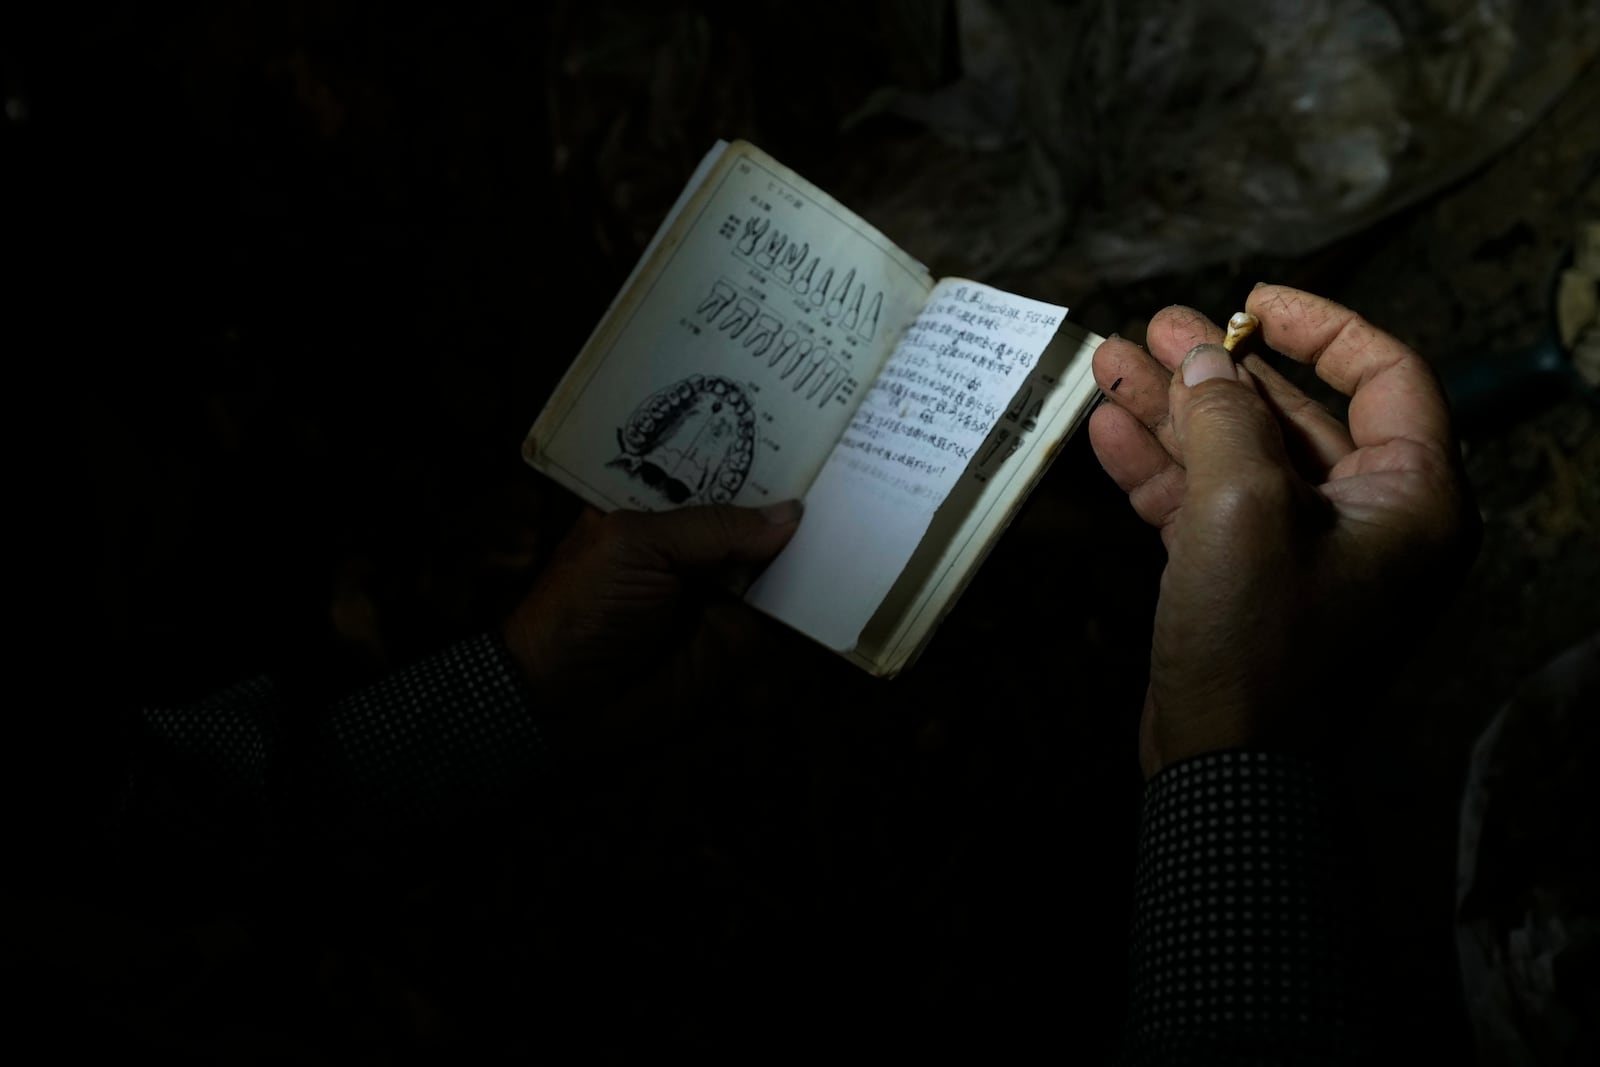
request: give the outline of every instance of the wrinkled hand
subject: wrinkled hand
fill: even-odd
[[[1313,368],[1322,380],[1349,397],[1348,427],[1254,355],[1237,365],[1220,346],[1224,331],[1190,308],[1170,307],[1151,320],[1148,352],[1119,338],[1106,341],[1094,356],[1094,374],[1114,403],[1100,405],[1090,423],[1091,442],[1104,467],[1126,492],[1139,516],[1159,528],[1168,551],[1152,639],[1151,678],[1140,733],[1140,763],[1148,776],[1181,759],[1212,750],[1245,746],[1307,750],[1323,742],[1409,645],[1462,576],[1476,548],[1478,521],[1462,471],[1442,390],[1428,365],[1407,347],[1334,302],[1286,287],[1260,286],[1246,302],[1270,348]]]
[[[506,621],[502,631],[508,650],[553,716],[581,748],[646,739],[681,725],[680,715],[688,701],[735,658],[758,624],[751,611],[714,585],[736,583],[775,556],[793,535],[801,515],[798,503],[788,502],[759,510],[722,506],[689,507],[667,512],[585,512],[529,593]]]

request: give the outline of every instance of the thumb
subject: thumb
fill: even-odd
[[[652,550],[673,568],[700,568],[727,562],[764,563],[777,554],[792,536],[798,525],[802,510],[800,501],[790,500],[758,508],[744,508],[727,505],[693,506],[665,512],[638,513],[634,519],[633,539]]]
[[[1203,494],[1216,487],[1262,476],[1284,477],[1292,471],[1279,424],[1256,389],[1254,380],[1219,344],[1201,344],[1192,350],[1172,379],[1168,404],[1187,477],[1189,494]]]

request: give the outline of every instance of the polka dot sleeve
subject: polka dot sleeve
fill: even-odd
[[[548,767],[546,747],[527,692],[502,645],[488,634],[462,640],[308,716],[291,710],[287,694],[270,678],[254,679],[182,708],[143,708],[129,781],[119,802],[118,823],[126,829],[165,833],[180,821],[201,837],[241,839],[251,825],[379,835],[442,823],[467,810],[502,799],[527,785]],[[309,720],[309,733],[297,736],[292,724]]]
[[[337,781],[348,805],[402,823],[436,823],[466,808],[503,797],[524,786],[547,762],[545,740],[533,717],[526,691],[502,646],[487,634],[464,640],[410,666],[333,705],[322,731],[316,761],[322,778]]]
[[[1305,1064],[1344,1063],[1358,1058],[1349,994],[1346,907],[1330,801],[1309,763],[1286,754],[1235,751],[1210,754],[1167,768],[1147,785],[1139,839],[1131,949],[1132,991],[1123,1063]]]
[[[240,683],[195,703],[180,707],[148,707],[141,710],[140,719],[145,732],[185,762],[206,767],[216,779],[240,794],[255,795],[265,791],[269,767],[282,747],[278,724],[281,696],[272,679],[263,677]]]

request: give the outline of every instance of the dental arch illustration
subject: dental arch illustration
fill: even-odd
[[[672,504],[732,502],[743,487],[753,464],[756,433],[756,412],[740,384],[724,377],[693,375],[656,391],[642,401],[616,433],[621,453],[607,465],[623,471]]]

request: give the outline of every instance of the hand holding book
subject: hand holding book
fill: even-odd
[[[737,569],[765,566],[793,536],[802,514],[799,504],[789,500],[758,509],[715,504],[657,513],[588,511],[580,518],[530,592],[500,628],[506,648],[568,744],[584,749],[653,738],[684,724],[681,720],[731,667],[752,658],[738,654],[753,641],[748,610],[715,590]]]
[[[603,510],[640,510],[804,498],[808,515],[797,538],[750,593],[749,602],[877,674],[892,675],[914,658],[1093,399],[1090,337],[1064,323],[1065,309],[958,278],[936,283],[921,265],[828,195],[751,145],[719,145],[703,163],[527,437],[527,461]]]

